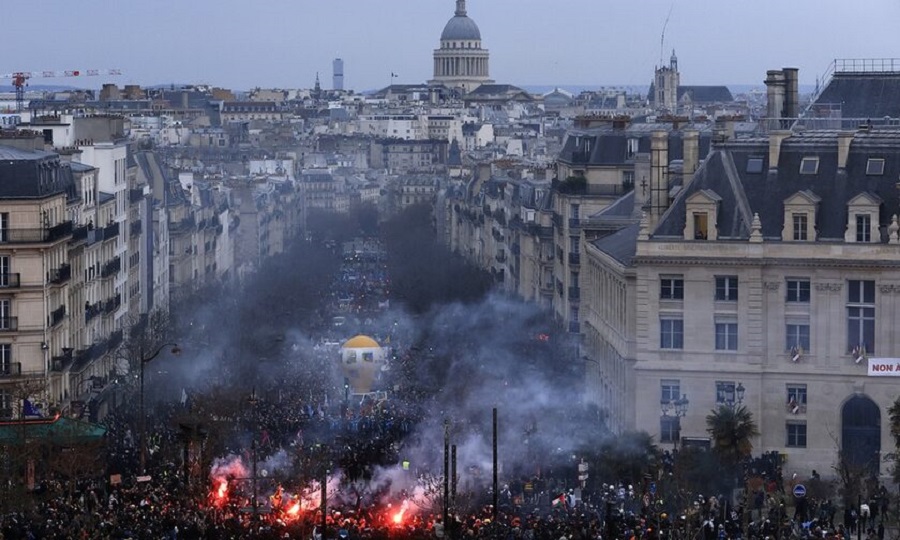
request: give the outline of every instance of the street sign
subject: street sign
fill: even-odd
[[[806,489],[804,485],[802,484],[798,484],[794,486],[793,490],[793,494],[797,499],[804,498],[806,495]]]

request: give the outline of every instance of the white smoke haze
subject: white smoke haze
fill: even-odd
[[[327,356],[321,342],[324,336],[341,342],[361,332],[394,349],[386,376],[385,386],[400,389],[400,396],[415,392],[410,405],[417,409],[420,420],[397,448],[397,459],[410,461],[409,471],[400,466],[374,467],[352,487],[340,486],[341,471],[332,470],[328,498],[354,505],[361,493],[396,501],[399,495],[414,500],[416,506],[429,504],[423,478],[443,475],[444,423],[449,422],[451,444],[456,445],[459,490],[483,490],[490,486],[492,462],[492,408],[498,408],[498,443],[501,484],[514,476],[530,476],[559,464],[572,463],[574,455],[606,438],[600,413],[582,406],[583,369],[569,335],[549,322],[552,316],[538,307],[495,293],[476,303],[438,305],[425,315],[414,315],[392,303],[391,308],[371,317],[368,325],[351,322],[337,330],[329,324],[330,314],[322,310],[318,325],[285,324],[293,307],[270,297],[257,298],[243,290],[231,290],[191,314],[180,358],[160,358],[160,366],[171,383],[156,385],[162,399],[177,400],[183,387],[190,396],[221,386],[242,401],[256,388],[264,401],[281,402],[281,395],[264,392],[267,387],[297,379],[313,389],[308,399],[316,403],[326,393],[333,404],[342,401],[343,378],[338,367],[338,353]],[[259,469],[278,477],[310,477],[309,471],[297,471],[296,450],[278,449],[260,458]],[[231,448],[247,448],[254,435],[250,425],[236,429]],[[227,468],[217,461],[210,476],[214,478]],[[303,500],[315,500],[315,493],[304,490]],[[269,317],[258,321],[241,312],[245,307],[258,318]],[[265,489],[274,491],[274,482]]]

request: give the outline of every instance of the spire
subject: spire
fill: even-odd
[[[678,62],[674,47],[673,47],[672,54],[670,60],[670,68],[677,71],[677,64]]]
[[[466,0],[456,0],[456,8],[455,15],[462,17],[467,16],[466,5]]]

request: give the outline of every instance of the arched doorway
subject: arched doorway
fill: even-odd
[[[880,422],[881,418],[880,410],[877,404],[866,396],[856,395],[847,401],[842,408],[842,450],[847,463],[851,468],[861,472],[865,471],[872,475],[878,475],[880,468],[881,430]]]

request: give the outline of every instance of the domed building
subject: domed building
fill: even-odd
[[[452,90],[459,90],[465,93],[471,92],[483,84],[494,83],[489,77],[489,51],[482,48],[480,31],[477,25],[467,14],[465,0],[456,0],[456,9],[454,17],[449,20],[442,32],[439,49],[434,50],[434,77],[428,84],[435,85],[442,85]]]
[[[384,367],[386,359],[386,351],[373,338],[362,335],[358,335],[343,343],[340,350],[341,371],[349,384],[354,395],[365,395],[371,393],[380,371]]]

